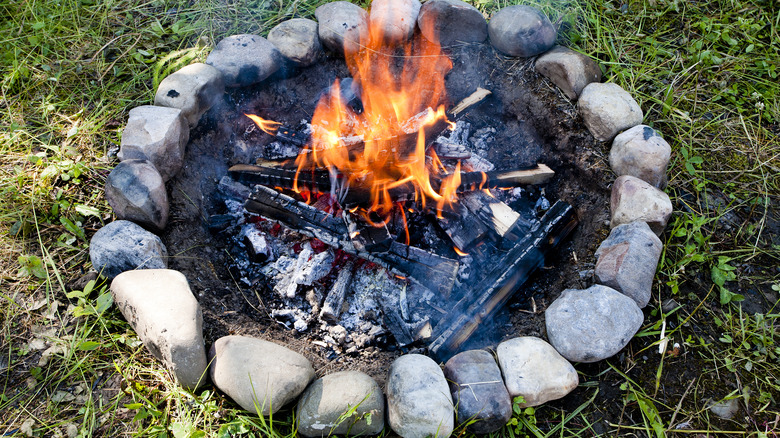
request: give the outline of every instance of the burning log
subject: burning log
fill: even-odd
[[[358,217],[348,212],[344,212],[343,218],[347,226],[350,238],[357,251],[384,252],[388,250],[393,238],[390,234],[386,225],[377,226],[373,226],[366,224]]]
[[[245,204],[246,211],[258,214],[283,224],[308,236],[317,238],[330,246],[375,263],[386,268],[397,275],[409,278],[433,291],[448,295],[454,286],[459,265],[456,261],[430,253],[421,249],[392,241],[387,252],[375,253],[358,250],[348,236],[348,227],[343,220],[264,186],[258,184]]]
[[[540,224],[511,248],[500,260],[495,262],[495,267],[484,278],[468,291],[454,307],[434,328],[433,339],[428,350],[439,360],[444,361],[458,351],[462,345],[480,326],[483,321],[490,320],[512,295],[529,277],[532,272],[544,264],[544,255],[556,247],[576,226],[577,221],[572,207],[558,200],[543,218]]]

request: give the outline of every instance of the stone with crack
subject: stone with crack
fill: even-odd
[[[127,271],[117,276],[111,283],[111,292],[117,306],[149,351],[169,369],[179,383],[189,390],[195,390],[204,382],[207,364],[202,325],[202,309],[194,296],[184,275],[177,271],[165,269]]]

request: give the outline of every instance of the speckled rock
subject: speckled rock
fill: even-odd
[[[665,227],[672,213],[672,204],[667,194],[642,180],[632,176],[625,175],[617,178],[612,187],[610,206],[612,214],[611,227],[638,221],[643,221],[647,223],[656,235],[660,235]]]
[[[610,141],[620,132],[638,125],[642,122],[643,113],[637,102],[630,95],[618,85],[613,83],[594,83],[589,84],[583,89],[578,102],[578,107],[586,126],[594,137],[600,141]]]
[[[545,52],[552,48],[557,38],[557,31],[545,14],[536,8],[525,5],[513,5],[501,9],[492,16],[488,26],[488,30],[491,44],[498,50],[510,56],[528,57],[537,55]]]
[[[595,268],[595,275],[598,283],[608,286],[632,298],[640,308],[644,308],[648,303],[652,294],[652,286],[658,262],[663,248],[663,244],[646,223],[641,221],[616,226],[611,231],[609,237],[602,242],[595,254],[597,261]]]
[[[160,175],[152,164],[148,161],[131,159],[119,163],[111,172],[106,180],[105,193],[107,201],[119,219],[129,220],[156,230],[163,230],[167,223],[169,212],[169,205],[165,185]]]
[[[520,406],[537,406],[552,400],[562,398],[577,387],[579,380],[577,373],[573,366],[549,344],[538,337],[516,337],[498,344],[496,352],[507,389],[511,397],[522,396],[526,402]]]
[[[318,26],[317,22],[307,19],[297,18],[282,22],[273,28],[268,35],[268,40],[276,46],[283,56],[297,66],[304,67],[315,64],[324,54],[321,42],[320,43]]]
[[[469,431],[480,434],[487,434],[501,429],[509,420],[512,414],[512,403],[502,378],[501,372],[492,354],[484,350],[469,350],[457,354],[447,361],[444,368],[444,374],[448,381],[453,400],[457,409],[457,418],[460,423],[468,422],[475,420],[476,422],[468,426]]]
[[[454,407],[447,382],[439,366],[429,357],[417,354],[407,354],[396,359],[391,366],[386,385],[386,391],[388,407],[388,422],[393,431],[405,438],[424,438],[430,436],[449,437],[454,427]]]
[[[419,0],[373,0],[370,7],[369,20],[371,31],[373,35],[381,35],[383,41],[388,44],[396,44],[404,42],[411,39],[415,29],[421,6]]]
[[[242,87],[251,85],[261,82],[277,71],[281,65],[281,54],[273,44],[261,36],[249,34],[242,34],[227,37],[221,40],[207,58],[206,63],[213,66],[221,72],[226,86],[231,87]]]
[[[170,370],[180,384],[192,391],[202,384],[206,378],[207,361],[202,328],[202,309],[192,293],[184,275],[177,271],[164,269],[126,271],[118,276],[111,282],[111,291],[116,305],[144,343],[147,349]]]
[[[122,220],[116,220],[99,229],[93,236],[90,242],[90,259],[94,269],[107,278],[112,279],[123,272],[138,269],[162,269],[167,268],[167,250],[159,237],[130,221]]]
[[[536,71],[551,80],[570,100],[576,100],[587,84],[600,81],[602,76],[601,70],[597,62],[587,56],[563,46],[557,46],[542,55],[536,60],[535,67]]]
[[[634,300],[606,286],[596,285],[584,290],[567,289],[545,310],[545,321],[549,342],[563,357],[574,362],[596,362],[612,356],[624,348],[642,325],[643,315]]]
[[[296,352],[275,343],[256,338],[241,336],[225,336],[214,342],[208,354],[211,364],[209,371],[212,382],[222,391],[244,409],[250,412],[258,412],[264,415],[274,413],[295,399],[315,377],[314,369],[308,359]]]
[[[180,109],[187,120],[190,127],[197,125],[200,117],[222,98],[225,88],[221,73],[215,67],[201,63],[195,63],[184,67],[168,76],[160,83],[154,101],[155,105]]]
[[[367,374],[357,371],[343,371],[327,375],[314,381],[303,393],[297,407],[298,433],[307,437],[323,437],[332,435],[344,435],[348,433],[352,436],[380,434],[384,427],[385,402],[383,394],[377,383]],[[344,414],[356,406],[354,413],[344,420]]]
[[[365,10],[354,4],[346,1],[335,1],[316,7],[315,15],[319,25],[319,34],[320,40],[325,47],[334,52],[342,54],[346,53],[351,54],[356,53],[360,47],[361,41],[365,44],[368,40],[368,14]]]
[[[443,46],[448,46],[460,42],[483,42],[487,37],[487,23],[482,13],[473,6],[460,0],[429,0],[421,7],[417,23],[424,37],[431,41],[437,41]]]
[[[658,188],[664,188],[667,181],[666,171],[671,155],[671,147],[657,132],[647,125],[638,125],[616,136],[611,149],[609,158],[611,168],[618,176],[627,175],[633,176],[641,179]]]
[[[145,105],[130,110],[128,122],[123,132],[118,158],[122,161],[131,159],[140,160],[146,160],[153,164],[164,181],[167,181],[178,173],[183,164],[185,148],[189,138],[189,126],[182,110],[168,107]]]

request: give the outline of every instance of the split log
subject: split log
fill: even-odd
[[[341,267],[337,277],[331,289],[327,295],[319,315],[321,319],[334,324],[337,323],[340,316],[347,291],[352,281],[354,265],[353,261],[348,261],[345,265]]]
[[[459,350],[465,341],[479,328],[483,321],[492,319],[495,315],[528,278],[532,272],[543,265],[544,255],[557,246],[563,239],[567,237],[578,223],[572,207],[564,202],[558,200],[541,220],[540,225],[519,241],[499,260],[495,262],[495,267],[480,281],[463,295],[463,297],[434,328],[433,339],[429,346],[429,350],[439,361],[445,361]]]
[[[246,211],[264,216],[311,237],[317,238],[330,246],[375,263],[386,268],[396,275],[408,278],[433,291],[448,295],[454,286],[459,265],[457,261],[436,255],[418,248],[392,241],[387,252],[379,253],[358,250],[349,238],[347,226],[343,220],[264,186],[258,184],[245,204]]]
[[[492,94],[492,92],[488,90],[478,87],[476,91],[464,99],[455,106],[449,112],[455,116],[456,116],[461,112],[472,106],[477,104],[484,100],[488,95]]]

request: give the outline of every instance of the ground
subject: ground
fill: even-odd
[[[606,79],[628,89],[644,109],[646,119],[674,148],[668,190],[676,212],[663,237],[665,249],[643,327],[622,353],[598,364],[577,365],[582,385],[569,396],[534,410],[521,410],[499,436],[664,436],[777,436],[780,393],[777,296],[780,286],[777,195],[780,105],[776,83],[780,52],[776,2],[724,0],[707,3],[668,1],[537,4],[561,27],[560,42],[601,61]],[[205,57],[211,45],[225,35],[247,32],[265,33],[279,21],[296,16],[310,16],[318,2],[247,1],[224,4],[217,0],[200,2],[154,1],[143,5],[122,1],[95,2],[68,0],[58,3],[13,0],[1,6],[3,36],[0,152],[2,251],[0,365],[0,430],[7,435],[57,436],[75,431],[83,436],[151,435],[198,436],[290,434],[289,410],[267,419],[245,414],[211,387],[193,394],[182,391],[144,349],[98,285],[89,291],[87,243],[93,232],[112,218],[102,197],[102,184],[112,165],[129,108],[150,102],[160,78],[182,66]],[[607,146],[570,149],[571,174],[594,185],[581,203],[597,205],[607,194],[610,177],[604,175]],[[536,281],[541,293],[559,291],[566,281],[576,282],[574,261],[566,254],[559,260],[570,271],[562,279],[544,272]],[[721,420],[706,407],[722,399],[737,399],[740,410],[732,420]],[[587,263],[597,240],[574,249],[581,264]],[[512,2],[473,1],[487,14]],[[530,320],[529,307],[517,306],[515,319]],[[217,337],[228,329],[207,318]],[[593,234],[605,233],[593,216]],[[568,114],[575,107],[562,104],[557,110]],[[250,301],[228,305],[251,309]],[[323,362],[318,374],[330,371]]]

